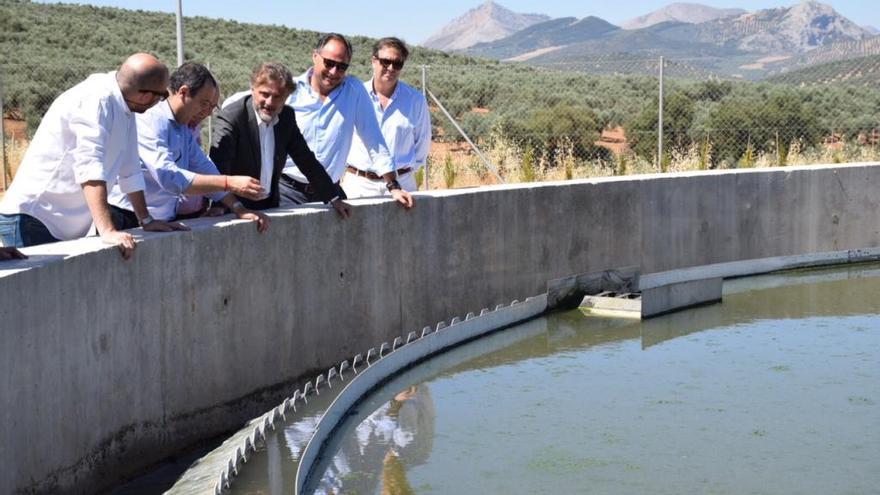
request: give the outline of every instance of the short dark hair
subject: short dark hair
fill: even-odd
[[[373,57],[377,57],[380,50],[390,47],[396,49],[406,61],[409,55],[409,50],[403,40],[395,37],[386,37],[380,39],[373,45],[372,54]]]
[[[281,82],[288,94],[292,93],[295,89],[295,85],[292,74],[288,68],[282,64],[273,62],[266,62],[260,64],[254,68],[250,77],[250,83],[252,87],[271,81]]]
[[[169,87],[173,93],[177,93],[183,85],[188,86],[192,95],[195,96],[206,83],[210,82],[212,86],[218,87],[217,81],[208,68],[201,64],[190,62],[186,62],[175,70],[170,76]]]
[[[349,61],[353,55],[353,49],[351,44],[343,35],[336,33],[328,33],[321,36],[315,46],[315,50],[319,51],[323,49],[329,42],[334,40],[344,44],[346,48],[347,54]]]

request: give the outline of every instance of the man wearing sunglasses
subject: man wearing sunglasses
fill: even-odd
[[[396,179],[394,163],[375,117],[370,99],[362,83],[352,76],[346,76],[352,54],[351,44],[341,34],[331,33],[320,38],[313,53],[313,67],[296,79],[296,89],[286,102],[295,110],[297,123],[306,141],[333,181],[338,183],[345,173],[347,160],[356,131],[364,145],[374,173],[382,178],[383,184],[395,200],[407,209],[413,207],[413,197],[403,190]],[[287,160],[280,182],[282,207],[316,201],[312,187],[295,160]]]
[[[178,216],[179,203],[185,195],[206,195],[218,203],[222,203],[239,218],[256,221],[258,232],[267,231],[269,220],[264,214],[247,209],[236,199],[236,195],[255,200],[263,196],[264,192],[259,180],[243,175],[220,175],[215,165],[204,153],[195,139],[189,125],[196,116],[206,117],[216,105],[219,95],[219,88],[215,78],[204,65],[188,62],[180,66],[170,77],[170,97],[137,117],[138,152],[145,183],[145,196],[149,213],[147,218],[138,219],[127,196],[115,185],[110,195],[111,213],[116,229],[136,228],[139,223],[147,225],[156,219],[170,221]],[[186,229],[183,224],[175,223],[174,227]]]
[[[144,112],[166,97],[169,77],[167,67],[151,54],[138,53],[128,57],[118,70],[103,74],[94,74],[56,98],[43,118],[29,146],[16,177],[0,205],[0,245],[22,247],[78,238],[89,234],[93,224],[104,243],[118,246],[124,258],[130,258],[135,248],[134,239],[130,233],[119,231],[113,225],[107,199],[108,189],[116,184],[127,195],[138,218],[143,220],[149,216],[143,195],[144,181],[138,162],[135,114]],[[158,220],[143,226],[145,230],[160,231],[175,230],[175,226]]]
[[[416,191],[418,187],[415,180],[415,172],[424,165],[430,150],[431,140],[431,128],[430,115],[425,98],[421,92],[399,80],[405,62],[409,55],[409,50],[402,40],[392,37],[380,39],[374,44],[372,58],[373,77],[364,83],[384,138],[391,152],[397,167],[397,180],[405,191]],[[348,158],[344,184],[346,194],[352,198],[388,194],[381,176],[374,171],[367,148],[356,135]]]

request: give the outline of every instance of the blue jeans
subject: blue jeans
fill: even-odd
[[[29,215],[23,214],[6,215],[0,214],[0,246],[7,247],[26,247],[55,242],[59,242],[59,240],[53,237],[49,231],[42,222]]]

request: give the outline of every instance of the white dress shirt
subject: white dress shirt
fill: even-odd
[[[258,111],[254,108],[258,124],[258,129],[260,138],[261,168],[260,181],[265,193],[260,199],[264,199],[269,197],[272,186],[272,181],[274,165],[275,148],[274,127],[279,122],[279,118],[276,114],[271,121],[267,123],[261,119]]]
[[[144,182],[137,158],[137,134],[135,117],[126,104],[115,77],[116,71],[104,74],[95,74],[60,95],[52,104],[42,120],[28,148],[14,181],[0,204],[0,214],[29,214],[41,221],[55,238],[69,240],[87,235],[93,222],[81,185],[88,181],[104,181],[109,189],[117,183],[122,192],[129,193],[144,189]]]
[[[379,97],[373,88],[373,80],[364,81],[364,86],[368,93],[385,142],[390,150],[397,169],[411,168],[413,173],[425,164],[431,145],[431,124],[429,111],[423,93],[399,80],[386,108],[382,108]],[[348,160],[348,164],[360,170],[376,172],[369,154],[359,135],[355,134]]]
[[[372,170],[379,175],[394,171],[395,166],[376,119],[371,102],[362,82],[352,76],[346,76],[341,84],[330,93],[323,102],[320,97],[312,88],[310,82],[313,69],[309,70],[296,79],[296,89],[286,103],[295,110],[297,124],[309,146],[334,182],[338,182],[343,177],[355,130],[358,132],[372,162]],[[306,177],[289,157],[282,173],[300,182],[307,183]]]
[[[150,216],[159,220],[171,220],[176,217],[179,202],[198,174],[207,175],[219,175],[219,171],[213,163],[204,153],[194,137],[192,130],[187,124],[181,124],[177,122],[168,101],[161,101],[144,113],[137,115],[138,148],[139,162],[145,181],[145,197]],[[110,193],[109,203],[130,211],[134,211],[128,199],[119,186],[114,186]],[[219,201],[229,193],[217,192],[206,195],[215,201]]]

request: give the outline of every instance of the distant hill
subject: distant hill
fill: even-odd
[[[791,84],[801,86],[809,86],[839,84],[855,85],[880,89],[880,55],[873,55],[868,57],[856,58],[812,66],[769,78],[767,82]]]
[[[785,54],[800,53],[835,42],[858,41],[872,36],[869,32],[835,11],[832,7],[813,1],[806,1],[790,7],[760,10],[753,13],[718,19],[698,24],[697,40],[722,45],[730,45],[742,50],[763,53]]]
[[[742,15],[748,11],[743,9],[735,8],[721,9],[695,3],[674,3],[650,13],[631,19],[620,24],[621,28],[629,30],[640,29],[655,25],[664,22],[672,21],[693,24],[701,23],[725,17]]]
[[[549,20],[549,16],[537,14],[518,14],[490,0],[458,17],[447,24],[439,31],[422,42],[423,46],[431,48],[446,50],[458,50],[467,48],[479,43],[492,41],[503,38],[532,25]]]
[[[567,17],[547,21],[531,26],[502,39],[489,43],[482,43],[475,45],[465,52],[469,54],[499,59],[506,59],[531,52],[569,45],[602,37],[621,29],[597,17],[588,17],[581,19]]]
[[[851,58],[847,50],[868,50],[863,55],[873,54],[873,37],[865,30],[824,4],[807,1],[791,7],[762,10],[756,12],[719,18],[698,24],[676,21],[666,21],[639,29],[618,29],[598,18],[585,18],[582,26],[572,18],[556,19],[532,26],[506,38],[477,45],[468,50],[469,54],[531,64],[594,72],[592,61],[612,57],[624,62],[645,59],[648,63],[661,56],[679,60],[679,65],[688,68],[685,72],[692,74],[713,74],[724,77],[759,79],[767,75],[813,63]],[[606,72],[608,64],[601,64],[600,74]],[[630,73],[634,71],[628,68],[617,72]]]

